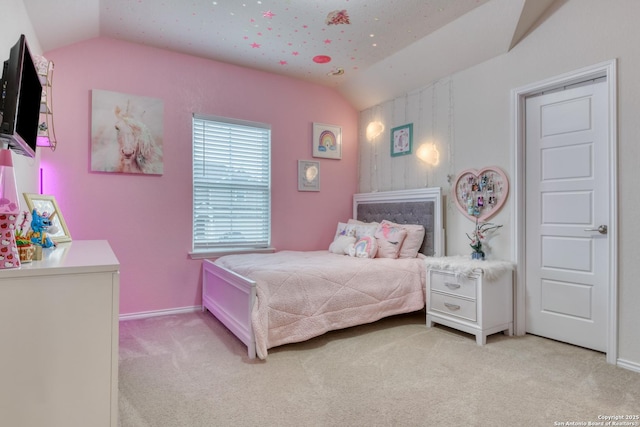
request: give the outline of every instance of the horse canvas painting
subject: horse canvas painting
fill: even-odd
[[[97,172],[111,172],[135,174],[146,174],[161,175],[163,171],[163,102],[158,99],[100,90],[92,90],[92,127],[91,170]]]

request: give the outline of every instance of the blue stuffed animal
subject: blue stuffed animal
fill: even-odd
[[[35,208],[32,212],[31,229],[29,232],[29,237],[31,242],[44,248],[48,248],[52,247],[56,245],[47,235],[47,231],[53,226],[50,219],[46,214],[40,215]]]

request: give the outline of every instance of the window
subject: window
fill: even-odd
[[[269,248],[271,235],[270,218],[271,193],[270,184],[270,125],[222,118],[194,115],[193,120],[193,252],[236,251]]]

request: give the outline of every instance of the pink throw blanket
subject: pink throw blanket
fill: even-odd
[[[425,306],[425,288],[426,272],[424,259],[388,259],[384,258],[366,259],[333,254],[327,251],[300,252],[294,251],[283,251],[272,254],[249,254],[224,256],[214,262],[219,265],[255,281],[257,285],[257,299],[252,312],[252,323],[258,357],[264,360],[267,356],[267,349],[284,344],[304,341],[329,331],[372,322],[387,316],[419,310]]]

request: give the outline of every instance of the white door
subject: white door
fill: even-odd
[[[607,347],[607,332],[609,284],[609,251],[607,229],[609,222],[609,204],[608,103],[606,81],[551,93],[526,99],[526,209],[525,214],[526,232],[526,330],[530,333],[605,352]]]

